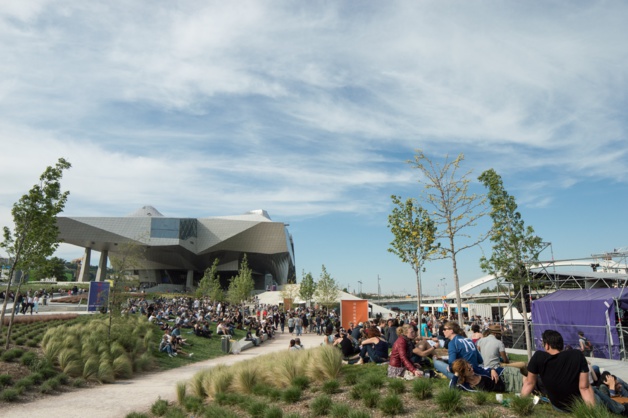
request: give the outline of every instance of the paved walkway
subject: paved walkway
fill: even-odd
[[[288,350],[290,336],[286,331],[286,335],[279,333],[277,338],[265,342],[260,346],[245,351],[238,355],[231,355],[195,363],[182,367],[162,372],[146,374],[131,379],[87,389],[76,390],[46,397],[38,401],[20,404],[0,404],[0,416],[4,418],[58,418],[86,417],[95,418],[122,418],[131,412],[143,412],[148,410],[158,397],[171,401],[176,401],[176,394],[175,390],[177,382],[189,379],[200,370],[220,364],[231,364],[272,352]],[[323,341],[323,337],[315,334],[304,334],[301,338],[302,344],[307,348],[318,346]]]

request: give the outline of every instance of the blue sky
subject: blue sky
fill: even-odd
[[[406,163],[419,148],[436,161],[462,152],[473,179],[488,168],[495,168],[518,203],[524,218],[552,248],[555,259],[582,257],[626,246],[627,166],[628,3],[618,1],[554,2],[373,1],[305,2],[261,1],[129,1],[96,2],[31,0],[27,2],[0,1],[0,135],[1,157],[0,225],[11,225],[10,206],[35,183],[42,170],[62,156],[74,164],[62,182],[71,193],[65,212],[67,216],[123,216],[148,203],[167,216],[198,217],[239,214],[254,209],[266,209],[274,220],[288,223],[294,237],[298,272],[309,271],[318,277],[323,263],[342,286],[376,292],[378,274],[384,292],[415,293],[413,271],[386,250],[392,238],[387,226],[391,194],[419,197],[419,173]],[[425,292],[438,295],[440,278],[447,278],[447,291],[454,289],[450,261],[430,262],[424,275]],[[477,261],[483,250],[475,249],[462,254],[459,265],[462,285],[482,275]],[[58,255],[69,260],[82,255],[81,248],[62,245]],[[488,226],[488,220],[469,234],[478,235]]]

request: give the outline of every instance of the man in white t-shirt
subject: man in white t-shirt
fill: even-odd
[[[484,360],[484,367],[491,368],[501,367],[499,363],[510,363],[503,342],[496,337],[501,337],[501,326],[496,324],[494,325],[490,325],[488,329],[489,334],[476,342],[477,348],[481,353]]]

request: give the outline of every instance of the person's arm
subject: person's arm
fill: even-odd
[[[588,372],[582,372],[579,376],[579,388],[581,396],[586,404],[590,406],[595,406],[595,396],[593,390],[589,384],[589,376]]]
[[[507,353],[505,351],[501,351],[500,354],[501,359],[504,360],[501,362],[505,363],[509,363],[509,359]]]
[[[527,396],[531,394],[535,387],[537,382],[537,375],[531,372],[528,372],[528,376],[524,379],[523,385],[521,391],[521,396]]]
[[[377,337],[373,337],[366,339],[361,342],[360,345],[362,346],[368,344],[375,344],[379,342],[379,338]]]

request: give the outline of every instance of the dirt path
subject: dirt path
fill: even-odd
[[[219,364],[231,364],[268,353],[284,350],[288,350],[290,334],[278,334],[278,338],[266,342],[259,346],[238,354],[195,363],[182,367],[162,372],[147,374],[131,379],[87,389],[71,391],[47,397],[33,402],[12,404],[0,403],[0,416],[4,418],[61,418],[82,417],[99,418],[122,418],[131,412],[143,412],[148,410],[158,397],[171,401],[176,399],[175,389],[177,382],[191,378],[199,370]],[[307,348],[318,346],[323,341],[323,337],[312,334],[304,334],[301,338],[302,344]]]

